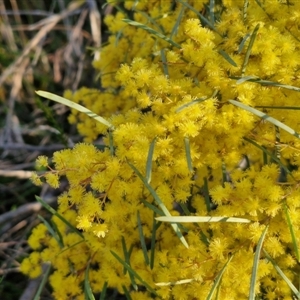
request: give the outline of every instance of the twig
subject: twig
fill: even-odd
[[[46,23],[29,43],[27,44],[22,53],[2,74],[0,78],[0,85],[2,85],[9,75],[10,75],[17,69],[24,59],[24,58],[28,56],[31,50],[35,48],[39,43],[41,39],[43,39],[48,32],[60,21],[68,16],[68,15],[76,10],[84,4],[80,1],[76,2],[72,2],[72,4],[65,10],[59,14],[53,15],[44,20]]]
[[[38,10],[21,10],[17,11],[9,10],[2,11],[4,10],[0,10],[0,15],[22,15],[39,16],[50,16],[54,14],[52,13],[50,13],[46,11]]]
[[[16,267],[16,268],[0,269],[0,275],[6,275],[12,273],[18,273],[20,272],[20,268]]]
[[[11,150],[18,150],[23,149],[29,151],[33,151],[50,152],[64,149],[67,147],[64,145],[56,144],[40,146],[31,145],[19,143],[6,143],[8,144],[0,145],[0,149]]]
[[[2,250],[2,251],[12,246],[14,246],[20,243],[16,241],[10,241],[8,242],[0,242],[0,250]]]
[[[14,177],[20,179],[29,179],[31,176],[33,172],[32,171],[16,170],[15,171],[9,170],[0,170],[0,176],[7,177]]]
[[[25,35],[23,31],[20,31],[20,37],[22,42],[22,46],[24,46],[26,44],[26,40],[27,40]],[[11,2],[12,9],[17,12],[19,11],[19,10],[18,6],[17,1],[11,1],[13,0],[9,1]],[[18,14],[14,15],[14,16],[16,23],[17,23],[21,24],[22,22],[21,18],[19,14]]]
[[[91,31],[92,35],[95,45],[95,47],[100,48],[101,44],[101,16],[97,8],[97,6],[95,0],[88,0],[86,1],[89,7],[89,12]],[[100,58],[100,49],[97,51],[95,51],[94,58],[94,60],[99,60]]]
[[[3,138],[3,143],[8,142],[16,141],[22,144],[23,140],[20,130],[19,121],[16,115],[14,115],[14,108],[15,102],[19,94],[22,87],[22,82],[23,76],[29,63],[29,59],[25,58],[20,65],[18,70],[19,71],[14,74],[13,83],[8,102],[8,111],[6,116],[6,120]],[[3,157],[6,154],[2,154]]]
[[[4,1],[0,1],[0,9],[2,12],[4,22],[0,22],[2,23],[0,26],[1,32],[0,32],[3,38],[4,36],[7,41],[9,46],[12,51],[17,51],[18,49],[16,44],[11,26],[10,27],[8,16],[7,18],[6,8],[4,4]]]
[[[36,293],[40,285],[43,278],[43,276],[41,276],[37,278],[30,281],[27,286],[26,288],[19,299],[20,300],[30,300],[34,299]],[[43,269],[43,273],[45,272],[48,266],[46,265],[42,266]]]
[[[14,210],[4,213],[0,216],[0,226],[1,226],[15,218],[16,218],[20,219],[37,212],[41,210],[42,206],[39,202],[35,202],[37,203],[27,203],[21,206]],[[45,201],[49,204],[54,203],[56,198],[54,197],[50,197],[47,199],[46,197]]]

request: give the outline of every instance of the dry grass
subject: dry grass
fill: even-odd
[[[91,66],[91,60],[99,57],[102,33],[105,29],[101,16],[112,11],[110,7],[102,8],[104,1],[99,0],[79,1],[60,0],[44,1],[34,0],[24,1],[6,0],[0,2],[0,130],[0,283],[0,299],[32,300],[41,280],[29,280],[20,273],[19,268],[21,260],[30,250],[25,239],[38,221],[37,214],[46,214],[41,209],[40,204],[36,203],[34,196],[38,195],[48,202],[54,204],[58,193],[64,189],[63,185],[59,191],[54,191],[45,186],[41,189],[34,186],[29,180],[31,173],[35,168],[34,162],[37,156],[42,154],[51,155],[55,151],[72,145],[80,140],[75,128],[70,126],[67,121],[68,109],[62,105],[41,101],[35,94],[35,90],[47,90],[60,95],[64,89],[76,90],[80,85],[97,86],[96,81],[91,83],[91,75],[95,75]],[[51,292],[46,288],[41,299],[51,299]],[[94,47],[95,51],[88,51],[86,47]]]

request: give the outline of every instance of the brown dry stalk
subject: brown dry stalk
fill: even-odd
[[[7,78],[14,72],[17,71],[18,67],[22,64],[23,60],[29,55],[31,50],[34,49],[47,34],[50,31],[56,26],[56,24],[66,17],[71,14],[85,3],[83,2],[80,1],[76,2],[72,2],[72,3],[67,9],[63,11],[59,14],[53,15],[49,17],[44,20],[45,24],[39,31],[35,36],[34,38],[30,40],[24,49],[21,55],[3,72],[0,78],[0,85],[2,85]]]

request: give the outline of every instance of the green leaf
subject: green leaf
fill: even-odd
[[[291,110],[300,110],[300,107],[298,106],[294,107],[296,106],[254,106],[257,108],[273,109]]]
[[[110,155],[113,156],[115,155],[115,150],[113,144],[113,138],[112,131],[110,130],[108,131],[109,143]]]
[[[155,290],[146,282],[132,269],[130,265],[121,259],[114,251],[110,250],[110,251],[115,258],[127,269],[127,271],[140,281],[142,285],[144,285],[148,290],[148,291],[152,293],[158,297],[158,296]]]
[[[194,281],[194,279],[183,279],[185,280],[180,280],[172,282],[163,282],[155,283],[155,285],[160,286],[172,286],[184,284],[190,283]]]
[[[197,10],[194,7],[183,0],[175,0],[185,6],[196,14],[198,14],[197,15],[203,24],[207,25],[208,27],[220,35],[221,35],[216,29],[212,23],[206,18]]]
[[[57,235],[59,240],[60,240],[64,248],[64,245],[63,236],[58,228],[58,227],[55,222],[54,222],[50,220],[51,226],[52,224],[53,229]],[[82,243],[84,240],[81,240]]]
[[[127,300],[132,300],[132,299],[127,289],[123,284],[122,287]]]
[[[132,250],[132,246],[131,248],[128,252],[127,250],[126,243],[124,236],[122,236],[122,241],[121,239],[125,261],[129,266],[130,264],[130,258]],[[129,278],[130,276],[131,283],[134,289],[137,290],[138,288],[133,275],[129,273]],[[124,265],[124,271],[123,269],[124,276],[127,272],[127,270]]]
[[[61,239],[61,235],[58,234],[57,231],[52,228],[52,227],[49,222],[42,217],[43,216],[38,215],[38,217],[44,224],[47,228],[47,229],[52,236],[57,242],[61,249],[62,248],[64,247],[63,240]]]
[[[78,111],[81,112],[85,113],[86,115],[107,126],[112,129],[114,129],[113,125],[103,118],[83,106],[71,101],[67,99],[51,93],[44,91],[36,91],[36,95],[37,94],[40,96],[48,99],[62,104]]]
[[[225,185],[225,182],[228,182],[227,177],[227,173],[226,166],[224,162],[222,162],[222,185],[224,189]]]
[[[229,100],[230,103],[247,111],[252,113],[261,118],[264,120],[265,120],[284,130],[294,136],[298,138],[300,138],[300,135],[293,129],[274,118],[252,107],[246,105],[238,101],[234,100]]]
[[[231,256],[226,263],[217,276],[211,289],[209,294],[206,299],[207,300],[211,300],[216,289],[220,283],[223,275],[225,271],[227,266],[230,262],[232,260],[233,256]]]
[[[134,9],[134,11],[140,14],[145,17],[148,21],[149,23],[153,24],[153,26],[157,27],[157,29],[164,33],[164,27],[157,23],[156,20],[157,20],[164,17],[165,15],[165,14],[162,16],[158,16],[154,18],[153,18],[143,11],[136,9]]]
[[[249,300],[255,300],[255,285],[257,277],[258,267],[259,264],[261,251],[264,240],[268,229],[268,226],[266,226],[258,242],[255,253],[253,266],[252,271],[251,279],[250,283]]]
[[[214,13],[215,7],[215,0],[210,0],[209,9],[209,11],[210,19],[213,26],[215,22],[215,17]]]
[[[242,40],[239,46],[238,50],[238,54],[240,54],[242,51],[244,47],[245,43],[250,36],[249,32],[247,35],[246,33],[246,35]]]
[[[157,204],[161,209],[166,216],[171,216],[170,212],[168,210],[155,191],[147,181],[142,175],[132,164],[128,163],[129,165],[143,182],[145,186],[149,191],[153,197]],[[189,247],[177,224],[171,224],[176,234],[185,247]]]
[[[164,49],[161,49],[160,53],[161,53],[162,62],[163,72],[164,70],[164,75],[168,78],[169,78],[169,74],[168,67],[167,59],[166,58]]]
[[[84,288],[85,299],[90,300],[95,300],[95,298],[92,292],[92,291],[89,280],[89,271],[90,263],[88,263],[88,264],[85,271]]]
[[[140,217],[140,214],[138,210],[137,212],[137,216],[138,228],[140,240],[143,253],[145,261],[145,262],[148,266],[150,263],[149,259],[146,245],[145,238],[143,231],[142,225]]]
[[[238,66],[234,60],[223,50],[219,50],[218,53],[223,56],[224,59],[225,57],[225,60],[235,67],[236,67]]]
[[[106,294],[108,283],[109,282],[105,282],[101,291],[101,292],[99,300],[105,300],[106,298]]]
[[[118,47],[118,45],[119,41],[123,34],[123,29],[125,28],[120,29],[118,32],[117,32],[115,41],[114,46],[117,47]]]
[[[152,270],[154,266],[155,254],[155,250],[156,236],[156,232],[158,228],[155,218],[155,211],[153,214],[153,224],[152,229],[151,244],[150,261],[150,267]],[[163,223],[158,223],[161,224]]]
[[[219,90],[214,90],[213,94],[210,96],[206,96],[199,98],[196,99],[179,107],[180,108],[177,108],[175,112],[178,113],[182,111],[184,109],[192,105],[203,102],[203,101],[213,98],[217,95],[218,91]]]
[[[272,264],[278,273],[287,284],[299,300],[300,298],[300,294],[298,290],[293,284],[287,277],[280,268],[273,258],[263,249],[263,251],[266,257]]]
[[[276,82],[266,80],[258,79],[260,80],[255,80],[252,82],[258,83],[265,86],[270,86],[283,88],[296,91],[299,92],[300,90],[300,88],[298,87],[293,86],[289,85],[283,84]]]
[[[185,6],[182,6],[175,23],[170,34],[170,38],[172,38],[174,34],[175,35],[177,34],[180,23],[184,15],[184,12],[186,8]]]
[[[188,137],[185,137],[184,140],[185,148],[187,163],[188,168],[191,173],[193,172],[192,160],[191,155],[190,145],[190,141]]]
[[[241,223],[250,223],[251,221],[247,219],[242,218],[230,217],[219,217],[199,216],[161,216],[156,218],[157,221],[175,223],[196,223],[217,222],[225,222],[230,223],[228,222]]]
[[[33,299],[34,300],[40,300],[41,298],[41,294],[48,280],[49,275],[52,269],[52,266],[49,264],[46,269],[41,276],[42,276],[42,281],[41,281],[37,291]]]
[[[266,152],[267,151],[267,150],[264,148],[266,147],[261,146],[259,147],[264,149],[266,150],[265,152],[264,150],[263,153],[263,165],[268,165],[268,156]]]
[[[150,145],[147,158],[146,171],[146,177],[147,183],[151,184],[150,183],[151,181],[152,167],[152,163],[154,150],[156,139],[157,138],[154,138]]]
[[[128,254],[125,240],[124,236],[122,236],[121,243],[122,243],[122,247],[125,260],[125,263],[126,261],[129,265],[129,258]],[[123,272],[124,276],[127,272],[127,271],[125,267],[124,266]]]
[[[247,11],[249,3],[249,0],[244,0],[243,11],[243,21],[245,24],[247,16]]]
[[[205,97],[198,98],[190,102],[183,105],[178,108],[177,108],[175,112],[178,113],[184,109],[190,106],[204,101],[210,98],[210,97],[205,96]]]
[[[236,83],[238,85],[243,83],[247,81],[251,81],[251,82],[259,80],[260,79],[256,76],[252,75],[248,75],[248,76],[239,77],[239,78]]]
[[[58,255],[64,252],[69,250],[70,249],[75,247],[79,244],[84,242],[84,240],[81,240],[65,248],[58,253]]]
[[[167,42],[173,46],[179,49],[181,49],[181,46],[168,37],[157,31],[141,23],[127,19],[123,19],[124,22],[130,25],[137,27],[146,31],[151,34],[152,34],[157,37]]]
[[[300,90],[300,88],[298,87],[293,86],[280,83],[272,81],[264,80],[263,80],[258,77],[254,75],[248,75],[250,76],[237,77],[233,76],[229,78],[233,79],[237,79],[237,84],[240,84],[247,81],[260,84],[264,86],[269,86],[283,88],[296,91],[299,92]],[[271,106],[268,108],[273,108],[273,106]],[[265,107],[263,106],[262,106],[260,107]]]
[[[242,138],[256,147],[262,150],[264,154],[265,154],[271,157],[273,161],[275,161],[281,167],[294,179],[295,179],[289,169],[274,155],[267,150],[262,146],[261,146],[254,141],[246,137]],[[268,162],[264,155],[264,164],[267,164]]]
[[[189,216],[191,214],[186,204],[181,202],[178,203],[183,212],[186,216]]]
[[[300,262],[300,258],[298,245],[297,240],[295,233],[293,223],[292,225],[292,220],[291,220],[287,205],[288,204],[284,203],[284,211],[287,219],[287,223],[289,228],[292,240],[292,242],[294,249],[296,257],[298,261],[299,262]]]
[[[165,214],[154,205],[148,202],[143,199],[141,199],[141,202],[146,206],[149,208],[155,213],[159,215],[163,215],[162,216]]]
[[[258,23],[252,32],[249,44],[247,50],[242,67],[241,73],[244,74],[246,70],[246,67],[248,63],[252,48],[260,25]]]
[[[49,205],[42,199],[40,197],[36,196],[35,195],[36,200],[41,203],[43,207],[49,211],[49,212],[57,217],[64,223],[68,226],[70,230],[71,230],[82,238],[84,239],[84,237],[82,233],[80,232],[62,216]]]
[[[208,181],[206,177],[204,177],[204,183],[203,188],[204,198],[206,206],[207,212],[210,212],[211,210],[211,203],[209,195]]]

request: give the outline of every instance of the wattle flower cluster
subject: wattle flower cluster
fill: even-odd
[[[34,252],[22,263],[22,271],[33,277],[39,276],[42,262],[50,262],[54,270],[50,278],[55,299],[84,299],[85,271],[89,265],[88,277],[93,292],[100,292],[105,284],[121,293],[130,293],[131,299],[206,299],[220,271],[229,260],[218,291],[220,299],[245,299],[248,295],[255,251],[263,231],[268,227],[263,247],[290,280],[296,284],[299,280],[299,262],[294,250],[287,215],[293,227],[297,245],[300,246],[300,203],[299,199],[300,171],[299,113],[295,108],[299,103],[300,79],[300,1],[246,1],[224,0],[211,11],[206,1],[141,1],[124,1],[124,10],[106,18],[106,23],[111,34],[107,45],[103,47],[100,60],[93,63],[101,78],[102,91],[83,88],[74,93],[67,91],[65,97],[81,104],[108,120],[112,125],[111,129],[74,110],[70,117],[70,123],[75,123],[87,142],[55,153],[50,164],[46,157],[39,157],[38,164],[49,169],[42,178],[35,174],[33,181],[40,185],[43,178],[53,187],[58,187],[61,177],[67,177],[69,189],[58,198],[58,213],[80,231],[73,230],[55,215],[51,220],[59,235],[50,234],[44,224],[36,226],[28,241]],[[256,293],[263,299],[292,299],[292,291],[262,252],[256,284]],[[156,217],[164,214],[154,194],[172,215],[241,217],[252,221],[248,223],[192,223],[179,226],[189,247],[182,244],[170,224],[157,222]],[[103,134],[104,149],[99,149],[91,142]],[[132,275],[116,258],[112,252],[129,265],[139,277]],[[257,110],[272,116],[278,123],[258,117]],[[292,134],[280,124],[285,124],[296,131]],[[127,20],[131,15],[136,23]]]

